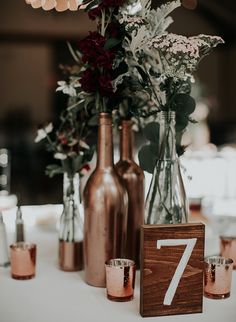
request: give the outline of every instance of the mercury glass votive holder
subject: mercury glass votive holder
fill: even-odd
[[[233,269],[236,269],[236,236],[232,237],[222,236],[220,236],[220,255],[224,257],[231,258],[233,261]]]
[[[233,261],[232,259],[219,256],[213,256],[205,259],[204,266],[204,296],[213,299],[224,299],[230,296],[233,265]]]
[[[20,280],[25,280],[33,278],[35,276],[36,258],[36,244],[34,244],[23,242],[18,242],[16,243],[11,245],[10,248],[11,273],[12,278]]]
[[[134,295],[135,279],[136,267],[134,261],[127,259],[113,259],[106,261],[105,265],[106,273],[106,280],[107,298],[112,301],[123,302],[132,300]]]

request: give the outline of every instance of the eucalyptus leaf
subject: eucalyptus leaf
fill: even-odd
[[[47,166],[45,171],[46,175],[47,175],[51,178],[56,175],[58,174],[62,174],[64,172],[62,167],[56,164],[51,164],[53,165],[49,165]]]
[[[93,0],[95,1],[92,1],[86,6],[85,11],[87,12],[97,6],[99,2],[98,0]]]
[[[152,123],[147,124],[144,129],[144,134],[147,139],[148,140],[152,142],[159,143],[159,135],[160,127],[159,123],[155,122],[150,122]]]
[[[157,159],[159,152],[159,142],[155,142],[154,144],[153,142],[149,144],[150,149],[153,155]]]
[[[108,38],[104,46],[105,49],[110,49],[114,47],[120,43],[121,41],[121,39],[113,38]]]
[[[194,99],[189,95],[188,94],[180,93],[175,96],[173,103],[173,108],[176,112],[176,114],[180,114],[189,115],[193,113],[195,109],[196,104]]]
[[[74,173],[78,172],[81,168],[83,164],[83,157],[82,155],[78,155],[77,157],[73,159],[73,167]]]
[[[88,122],[88,125],[91,126],[97,126],[98,124],[98,116],[97,115],[93,115]]]
[[[183,113],[183,115],[179,114],[181,115],[176,114],[176,124],[175,129],[176,127],[176,132],[180,132],[184,130],[187,127],[188,123],[188,116],[184,115]]]
[[[83,165],[88,162],[92,160],[93,156],[96,146],[94,145],[92,145],[89,150],[85,150],[84,152],[83,159]]]
[[[138,154],[139,162],[140,165],[143,170],[150,173],[153,173],[157,160],[157,155],[153,149],[153,146],[151,145],[144,145],[140,150]]]
[[[179,156],[183,155],[185,151],[185,147],[180,145],[176,145],[176,149],[178,156]]]

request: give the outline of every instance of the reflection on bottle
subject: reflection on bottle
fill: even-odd
[[[10,264],[9,259],[8,252],[8,248],[6,232],[5,223],[4,225],[2,213],[0,211],[0,266],[6,267],[7,266]]]
[[[16,215],[16,221],[15,219],[16,229],[16,242],[24,242],[24,222],[22,218],[22,212],[20,207],[18,207]]]
[[[10,191],[10,168],[9,151],[6,149],[0,149],[0,195],[8,195]]]

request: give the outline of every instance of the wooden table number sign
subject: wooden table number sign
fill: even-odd
[[[145,317],[192,313],[202,313],[203,289],[204,242],[205,230],[205,226],[200,223],[194,223],[192,224],[164,225],[143,225],[141,228],[141,252],[140,309],[140,314]]]

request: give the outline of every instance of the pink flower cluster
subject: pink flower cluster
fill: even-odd
[[[202,35],[190,37],[187,37],[171,33],[153,38],[148,44],[148,47],[156,49],[165,57],[167,62],[172,65],[180,66],[185,66],[187,72],[191,72],[195,70],[200,59],[211,51],[213,47],[215,47],[220,43],[224,42],[221,37],[215,36]]]

